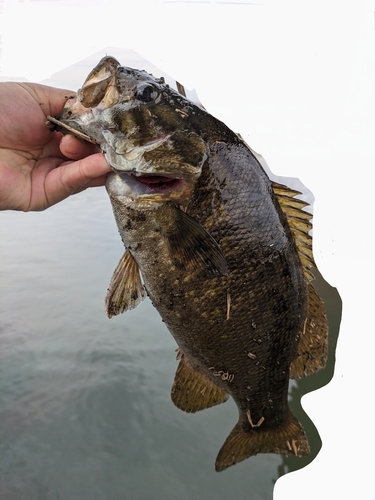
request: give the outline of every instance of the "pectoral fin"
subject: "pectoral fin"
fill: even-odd
[[[105,310],[109,318],[134,308],[138,306],[147,295],[141,280],[138,266],[131,253],[127,250],[121,258],[114,272],[110,282],[105,301]]]
[[[171,397],[174,404],[180,409],[189,413],[193,413],[225,402],[229,396],[226,391],[220,388],[204,375],[194,369],[193,367],[182,353],[180,353],[180,361],[171,390]]]
[[[308,298],[307,315],[303,330],[301,333],[296,357],[291,365],[290,372],[290,377],[296,379],[306,376],[323,368],[326,364],[328,353],[328,324],[324,304],[311,284],[308,287]]]
[[[176,261],[186,266],[192,263],[196,266],[203,267],[212,274],[216,274],[227,275],[228,271],[227,263],[218,244],[200,223],[173,204],[174,225],[166,230],[162,230],[162,234],[167,244],[171,258]]]

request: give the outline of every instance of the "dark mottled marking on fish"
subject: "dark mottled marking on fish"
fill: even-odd
[[[221,122],[158,79],[143,71],[122,67],[113,57],[105,57],[90,73],[75,99],[68,100],[62,113],[56,118],[53,125],[75,131],[100,145],[113,171],[108,177],[106,185],[118,227],[126,250],[113,275],[106,299],[106,310],[109,317],[137,306],[148,295],[179,346],[179,363],[172,389],[172,399],[176,406],[187,412],[195,412],[223,402],[231,395],[239,410],[239,419],[220,450],[216,462],[216,470],[220,471],[255,454],[269,452],[302,456],[309,453],[309,444],[301,425],[288,406],[288,385],[290,377],[298,378],[314,372],[325,365],[327,354],[327,324],[323,304],[312,285],[311,215],[303,209],[307,204],[295,197],[301,193],[271,182],[247,144]]]

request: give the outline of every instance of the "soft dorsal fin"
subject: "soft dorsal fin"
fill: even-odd
[[[177,357],[180,361],[171,390],[171,397],[174,404],[180,409],[186,412],[193,413],[225,402],[229,397],[228,393],[219,387],[203,374],[194,369],[179,348]]]
[[[296,356],[290,367],[290,377],[296,379],[306,376],[323,368],[326,364],[328,353],[328,324],[324,304],[310,282],[316,278],[310,270],[315,264],[312,251],[312,238],[309,233],[312,228],[312,215],[302,209],[309,204],[294,197],[302,193],[283,185],[272,182],[272,187],[281,208],[287,219],[288,224],[293,235],[303,270],[304,276],[308,284],[307,289],[308,295],[306,319],[303,330],[300,334],[300,339]]]
[[[325,367],[328,355],[328,324],[324,304],[316,292],[312,284],[309,284],[307,289],[308,291],[307,312],[303,330],[300,334],[300,339],[296,356],[290,367],[290,378],[297,379],[313,373]]]
[[[289,226],[294,238],[297,249],[302,265],[305,278],[309,282],[315,279],[314,275],[310,272],[310,268],[315,266],[312,250],[312,238],[309,233],[312,228],[312,215],[302,209],[309,204],[294,197],[303,193],[292,189],[284,185],[272,181],[272,187],[273,191],[276,196],[282,211],[286,217]]]

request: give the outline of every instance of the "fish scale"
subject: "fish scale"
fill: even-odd
[[[267,228],[265,237],[255,236],[241,225],[248,222],[249,216],[243,216],[241,196],[238,204],[224,204],[219,218],[202,209],[208,215],[205,220],[195,211],[200,199],[198,182],[196,196],[187,207],[187,212],[195,217],[218,242],[228,263],[229,273],[227,277],[207,278],[204,270],[173,269],[165,248],[161,248],[151,267],[157,266],[158,276],[148,272],[150,258],[148,248],[156,248],[159,234],[150,230],[150,218],[154,219],[153,227],[165,216],[158,214],[164,207],[154,211],[147,220],[147,227],[137,229],[135,237],[139,239],[139,233],[148,235],[149,242],[143,252],[135,252],[134,256],[142,272],[148,294],[185,355],[193,365],[229,393],[237,403],[242,413],[241,421],[246,430],[250,430],[249,413],[254,424],[264,418],[263,429],[273,426],[287,411],[288,371],[296,347],[292,344],[302,327],[302,307],[296,308],[299,313],[291,315],[295,303],[299,301],[303,303],[301,291],[280,275],[287,274],[291,265],[291,256],[288,241],[280,228],[278,229],[280,248],[276,236],[272,237],[273,245],[272,258],[267,261],[262,251],[263,266],[259,264],[259,240],[264,240],[267,247],[270,232]],[[231,228],[229,240],[225,243],[227,236],[223,228],[235,208],[241,215],[236,223],[239,229],[235,231]],[[172,282],[184,280],[183,294],[174,297]],[[258,342],[251,339],[248,325],[255,322]],[[228,289],[232,297],[230,319],[226,319]],[[245,349],[258,352],[256,363],[248,359]],[[247,290],[241,280],[244,268],[250,275]],[[126,247],[133,247],[132,234],[123,234]],[[289,252],[283,263],[286,270],[282,270],[281,259],[276,250]],[[199,298],[199,306],[191,307],[190,294]],[[302,268],[295,265],[295,274],[299,274],[299,282],[303,283]],[[173,304],[173,308],[165,308],[166,295]],[[250,265],[243,260],[245,255],[256,262]],[[204,197],[205,202],[212,208],[212,201]],[[275,223],[281,224],[275,214]],[[215,162],[211,168],[219,168]],[[167,278],[160,280],[160,274]],[[271,393],[273,402],[269,403]],[[125,212],[119,207],[120,214]],[[216,237],[221,231],[221,238]]]
[[[259,452],[301,455],[309,454],[309,444],[302,427],[288,406],[288,387],[290,375],[298,379],[324,367],[327,356],[327,322],[322,302],[313,289],[311,268],[314,264],[311,247],[311,216],[302,209],[307,205],[294,197],[300,193],[279,184],[272,183],[246,143],[220,121],[166,85],[164,81],[142,71],[122,67],[114,58],[106,57],[90,73],[75,99],[68,101],[62,113],[51,121],[63,131],[77,134],[99,144],[113,170],[105,182],[118,228],[126,250],[111,279],[106,300],[106,310],[109,317],[137,307],[147,294],[178,344],[178,366],[171,393],[173,404],[187,412],[196,412],[224,402],[230,395],[238,407],[239,419],[219,452],[215,467],[218,472]]]

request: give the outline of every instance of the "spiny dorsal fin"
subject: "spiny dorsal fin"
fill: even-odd
[[[127,249],[121,258],[112,276],[107,293],[105,301],[105,310],[109,318],[134,308],[138,306],[147,295],[141,281],[138,265],[129,251]]]
[[[315,266],[312,250],[312,239],[309,233],[312,228],[312,214],[301,209],[309,205],[302,200],[296,199],[295,196],[303,194],[284,185],[272,181],[272,189],[278,200],[280,207],[287,219],[287,221],[294,238],[299,256],[302,264],[304,276],[308,282],[312,281],[314,277],[310,270],[310,268]]]
[[[324,304],[316,292],[312,284],[308,284],[308,293],[307,314],[303,330],[300,335],[297,354],[294,360],[291,364],[290,371],[290,378],[297,379],[313,373],[325,367],[328,354],[328,324]]]
[[[224,390],[220,388],[204,375],[195,370],[183,354],[180,349],[178,353],[177,359],[180,359],[171,391],[171,398],[176,407],[188,413],[193,413],[225,402],[229,396]]]

